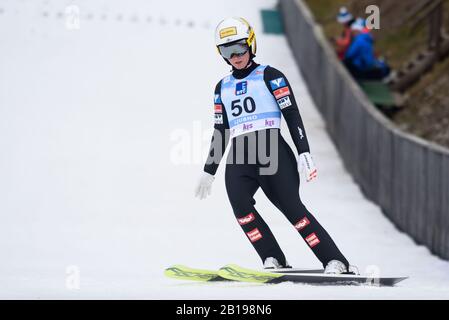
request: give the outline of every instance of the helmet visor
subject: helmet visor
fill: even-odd
[[[245,54],[249,49],[246,40],[240,40],[240,41],[229,44],[222,45],[218,46],[218,49],[220,53],[224,58],[229,59],[234,55],[240,56],[241,55]]]

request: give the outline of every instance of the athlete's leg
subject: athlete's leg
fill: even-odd
[[[254,207],[255,201],[253,197],[259,186],[258,182],[254,177],[257,171],[256,165],[238,164],[228,164],[226,167],[225,178],[227,193],[236,218],[244,232],[262,260],[262,264],[267,257],[275,257],[281,265],[286,265],[286,258],[268,226]]]
[[[258,179],[261,187],[264,192],[270,200],[287,218],[295,227],[311,249],[325,267],[330,260],[338,260],[349,266],[348,262],[327,232],[309,211],[302,202],[299,195],[299,176],[296,159],[292,151],[279,133],[278,144],[278,171],[273,175],[259,175]]]

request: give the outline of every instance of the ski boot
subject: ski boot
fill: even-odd
[[[336,260],[331,260],[326,266],[324,270],[325,275],[326,274],[341,274],[358,275],[359,273],[357,267],[350,265],[349,266],[349,270],[343,262]]]
[[[269,257],[265,259],[264,264],[264,269],[268,270],[273,269],[288,269],[292,268],[290,265],[289,266],[287,261],[286,260],[286,265],[283,265],[279,263],[277,259],[272,257]]]

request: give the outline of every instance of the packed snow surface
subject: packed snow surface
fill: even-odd
[[[118,0],[0,0],[0,256],[0,299],[369,299],[449,299],[449,263],[440,259],[396,229],[376,205],[366,200],[344,167],[296,65],[285,37],[263,34],[260,10],[274,8],[275,0],[180,1]],[[214,182],[212,196],[203,201],[193,198],[193,190],[201,172],[213,125],[213,91],[217,82],[229,72],[229,67],[217,53],[214,44],[214,29],[219,20],[229,16],[243,16],[255,26],[258,47],[257,62],[274,66],[284,72],[294,88],[319,172],[316,182],[301,185],[300,192],[305,204],[329,232],[348,259],[364,273],[411,277],[394,287],[314,286],[294,284],[264,285],[237,283],[195,283],[164,278],[163,269],[173,264],[215,269],[230,262],[254,268],[261,268],[259,258],[236,222],[225,192],[222,164]],[[290,263],[296,267],[318,268],[320,263],[287,220],[259,191],[256,195],[256,207],[272,228]],[[288,131],[283,123],[284,137],[291,143]]]

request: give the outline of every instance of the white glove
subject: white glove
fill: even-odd
[[[195,189],[195,197],[197,197],[201,200],[206,198],[207,196],[211,194],[211,187],[213,182],[215,178],[214,176],[206,172],[202,172],[201,176]]]
[[[306,181],[309,182],[315,178],[317,177],[317,170],[314,163],[312,158],[309,152],[305,152],[301,154],[300,154],[298,158],[299,171],[301,175],[305,176]]]

